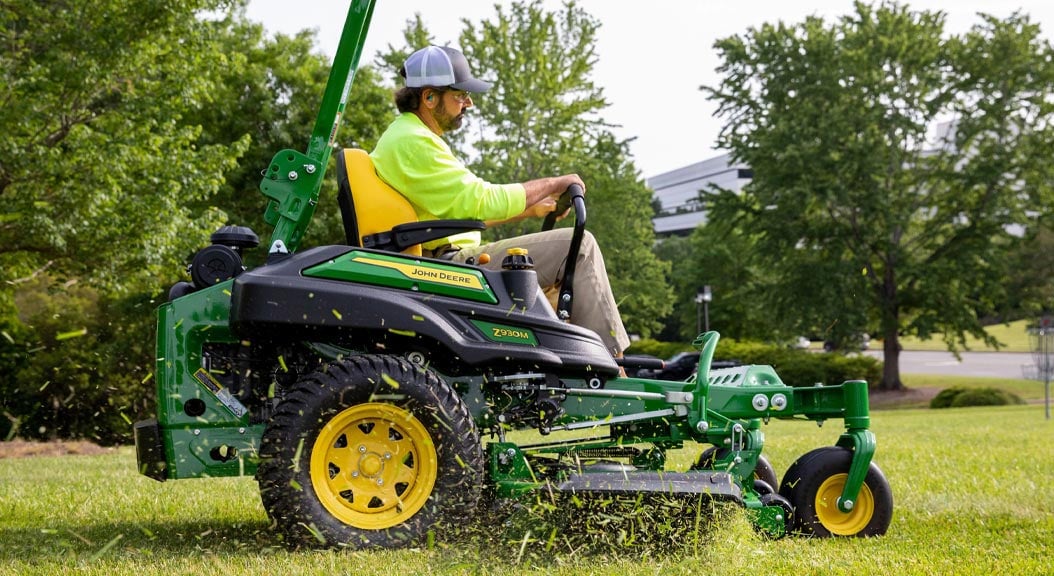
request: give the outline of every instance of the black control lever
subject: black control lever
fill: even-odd
[[[561,281],[556,313],[560,319],[566,320],[570,319],[573,302],[573,284],[575,268],[586,223],[586,212],[584,196],[584,189],[579,184],[573,184],[558,198],[556,209],[547,215],[542,227],[542,231],[552,230],[558,217],[573,206],[575,214],[575,223],[563,277]]]

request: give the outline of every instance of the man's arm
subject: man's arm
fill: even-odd
[[[559,196],[569,187],[573,184],[577,184],[585,190],[584,181],[576,174],[568,174],[560,176],[543,178],[528,181],[523,183],[526,194],[526,209],[521,214],[509,219],[498,221],[486,221],[487,226],[492,226],[521,220],[530,217],[544,217],[555,209]]]

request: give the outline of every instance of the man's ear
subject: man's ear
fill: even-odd
[[[435,91],[429,89],[423,92],[422,95],[423,98],[427,107],[432,108],[436,106],[436,102]]]

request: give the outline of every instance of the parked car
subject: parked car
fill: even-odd
[[[664,368],[656,370],[642,370],[638,372],[638,377],[675,381],[683,381],[696,372],[699,359],[699,352],[680,352],[665,360]],[[711,363],[711,368],[715,369],[739,366],[740,362],[733,360],[716,360]]]
[[[858,344],[858,349],[862,351],[870,349],[870,336],[866,333],[862,333],[857,336],[856,340]],[[834,341],[824,341],[823,347],[826,352],[832,352],[838,350],[838,347]]]

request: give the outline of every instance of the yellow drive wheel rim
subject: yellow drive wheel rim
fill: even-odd
[[[845,486],[848,474],[842,473],[831,476],[822,483],[817,492],[816,496],[815,507],[817,518],[822,525],[833,534],[841,536],[853,536],[864,530],[870,522],[875,512],[875,503],[872,493],[866,484],[862,485],[860,492],[852,510],[846,513],[839,510],[837,504]]]
[[[422,423],[410,413],[396,406],[380,403],[367,403],[348,408],[334,416],[321,430],[313,446],[310,467],[310,476],[314,490],[324,507],[343,523],[362,529],[385,529],[407,521],[423,507],[432,492],[438,473],[438,458],[432,438]]]

